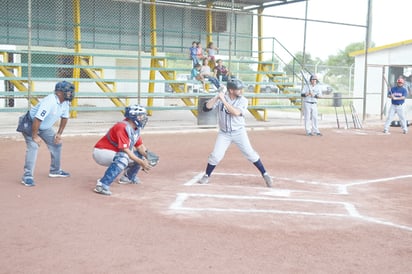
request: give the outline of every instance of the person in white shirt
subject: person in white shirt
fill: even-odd
[[[301,94],[303,101],[303,106],[305,126],[306,135],[311,136],[315,135],[318,136],[322,136],[319,130],[318,125],[318,114],[317,103],[319,98],[321,98],[322,94],[320,87],[318,84],[318,79],[316,75],[311,75],[309,84],[304,86],[302,90]]]

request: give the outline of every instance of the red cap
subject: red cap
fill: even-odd
[[[400,78],[397,80],[397,83],[401,83],[404,84],[404,79]]]

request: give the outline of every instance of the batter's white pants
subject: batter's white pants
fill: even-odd
[[[217,165],[223,158],[228,148],[231,143],[235,143],[242,153],[247,159],[253,163],[259,160],[259,156],[257,152],[253,149],[251,145],[245,128],[242,129],[226,133],[222,131],[219,131],[216,141],[214,149],[210,155],[208,159],[208,163],[212,165]]]
[[[317,103],[310,103],[304,102],[303,108],[304,112],[305,130],[307,134],[312,133],[320,133],[319,129],[318,128],[318,114]]]

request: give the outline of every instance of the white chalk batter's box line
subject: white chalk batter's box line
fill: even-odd
[[[319,217],[343,217],[360,219],[367,222],[394,227],[400,229],[412,232],[412,227],[397,224],[387,221],[360,215],[355,206],[351,203],[335,201],[328,201],[308,199],[275,198],[268,197],[235,195],[213,194],[185,193],[177,193],[177,196],[174,202],[170,205],[169,209],[175,211],[204,212],[229,213],[261,214],[274,214],[297,215],[301,215]],[[276,202],[278,204],[285,202],[291,203],[295,202],[300,204],[305,203],[312,203],[315,205],[326,205],[340,206],[348,213],[344,214],[332,213],[322,212],[324,213],[305,211],[295,211],[271,209],[260,209],[252,208],[248,209],[232,208],[200,207],[189,207],[183,205],[190,199],[196,199],[197,202],[201,203],[202,198],[224,199],[229,201],[238,200],[247,200]]]
[[[337,190],[328,194],[337,194],[348,195],[348,187],[368,184],[383,183],[388,182],[410,178],[412,178],[412,175],[401,175],[397,176],[384,178],[365,180],[360,180],[356,182],[339,184],[339,185],[335,184],[327,183],[312,181],[308,181],[299,179],[295,179],[284,177],[272,177],[274,180],[274,186],[276,186],[276,180],[284,181],[288,181],[301,184],[311,185],[322,186]],[[227,176],[231,176],[236,177],[234,176],[247,177],[260,177],[259,175],[253,174],[231,173],[217,173],[217,172],[213,175]],[[205,173],[198,173],[198,174],[184,184],[184,185],[188,186],[195,185],[200,185],[196,183]],[[307,192],[309,191],[295,190],[286,190],[282,192]],[[284,196],[283,194],[280,196]]]
[[[365,221],[399,228],[405,230],[412,231],[412,227],[397,224],[387,221],[360,215],[353,204],[345,202],[308,199],[301,199],[281,198],[257,196],[226,195],[220,194],[200,194],[178,193],[176,199],[169,208],[170,210],[185,211],[201,211],[218,212],[241,213],[257,213],[280,214],[318,216],[343,217],[348,217],[357,218]],[[278,202],[284,201],[285,202],[308,203],[339,206],[346,210],[347,214],[327,213],[329,212],[321,213],[305,211],[294,211],[270,209],[250,209],[228,208],[216,208],[188,207],[183,205],[189,198],[209,198],[235,200],[264,200]],[[296,183],[315,185],[320,185],[337,188],[337,192],[331,194],[348,194],[348,187],[353,186],[367,184],[389,182],[408,178],[412,178],[412,174],[378,179],[367,180],[340,185],[325,183],[310,181],[298,180],[294,180],[290,178],[274,178],[278,180],[283,180],[292,181]],[[268,190],[262,194],[266,195],[284,197],[290,197],[290,192],[309,192],[307,191],[283,190],[271,188],[271,189],[264,188]],[[214,173],[215,175],[253,177],[257,177],[257,175],[234,173]],[[202,177],[204,173],[200,173],[184,184],[190,186],[196,184],[198,180]],[[246,187],[238,186],[244,188]]]
[[[343,217],[348,216],[355,217],[359,217],[360,215],[352,204],[344,202],[331,201],[327,201],[308,199],[275,198],[270,197],[254,196],[235,195],[213,194],[185,193],[178,193],[175,202],[169,208],[173,210],[198,211],[230,212],[251,213],[265,213],[280,214],[301,215],[324,216],[328,216]],[[226,208],[215,208],[211,207],[203,208],[185,207],[183,204],[192,198],[195,199],[208,198],[227,200],[231,200],[268,201],[274,201],[278,203],[285,202],[308,203],[328,205],[342,206],[348,214],[326,213],[318,213],[306,211],[294,211],[267,209],[248,209]]]

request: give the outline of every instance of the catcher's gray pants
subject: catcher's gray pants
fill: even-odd
[[[106,149],[104,149],[94,148],[93,153],[93,158],[99,165],[106,166],[110,166],[112,163],[116,154],[119,154],[121,160],[126,166],[131,164],[134,163],[127,155],[126,153],[122,152],[116,152],[112,150]],[[139,157],[140,158],[142,158],[142,155],[136,151],[134,151],[135,155]]]
[[[251,145],[245,128],[244,128],[230,132],[219,131],[213,152],[210,155],[208,159],[208,163],[216,166],[223,158],[227,149],[232,142],[235,143],[242,153],[247,159],[253,163],[259,160],[259,156],[257,152],[253,149]]]
[[[399,105],[391,104],[391,106],[389,112],[388,117],[385,123],[384,128],[385,131],[388,131],[390,125],[393,120],[395,114],[397,114],[399,118],[401,125],[402,129],[406,132],[408,131],[405,113],[404,112],[404,108],[403,104]]]
[[[306,133],[320,133],[319,129],[318,128],[318,114],[317,103],[312,103],[304,102],[304,106],[303,107],[304,113],[305,129]]]

